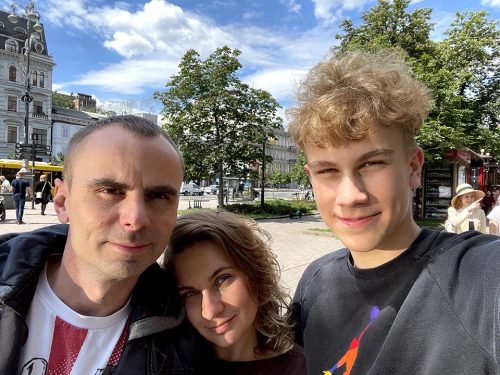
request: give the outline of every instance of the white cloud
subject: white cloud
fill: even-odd
[[[159,59],[144,59],[140,60],[126,60],[118,64],[111,65],[101,70],[87,72],[78,79],[72,82],[67,84],[99,87],[104,90],[126,95],[134,95],[144,93],[144,88],[149,87],[155,89],[161,89],[169,78],[177,69],[177,62],[170,61],[166,61]]]
[[[263,12],[257,11],[246,11],[248,12],[244,12],[242,16],[244,18],[242,19],[248,20],[257,19],[263,16],[264,14]]]
[[[311,0],[314,4],[314,13],[316,18],[321,21],[326,22],[332,22],[338,19],[341,11],[344,10],[360,9],[367,3],[373,2],[375,0]]]
[[[301,10],[301,5],[299,4],[294,0],[280,0],[280,4],[281,3],[287,7],[289,12],[292,13],[299,14]]]
[[[239,24],[233,24],[218,26],[210,19],[185,11],[179,7],[162,0],[151,0],[141,8],[129,9],[124,5],[117,7],[95,7],[96,2],[87,2],[68,0],[60,6],[56,4],[56,0],[48,0],[44,5],[50,8],[43,16],[66,30],[76,27],[101,37],[103,46],[123,57],[122,61],[86,72],[72,82],[60,83],[54,86],[68,90],[71,87],[86,86],[116,95],[140,95],[153,90],[162,90],[169,77],[177,72],[180,59],[189,47],[197,50],[204,59],[217,48],[225,45],[242,50],[240,60],[244,67],[242,79],[255,87],[267,90],[282,103],[290,101],[295,84],[307,70],[325,56],[334,41],[335,29],[330,25],[319,26],[302,34],[252,26],[244,27]],[[295,0],[287,0],[286,4],[292,9],[297,9]],[[67,23],[76,17],[81,20],[76,24]]]
[[[500,0],[482,0],[481,3],[483,6],[500,7]]]

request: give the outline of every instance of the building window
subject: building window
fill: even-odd
[[[11,111],[16,112],[17,110],[17,97],[15,96],[10,96],[9,94],[8,99],[8,111]]]
[[[10,66],[9,69],[9,81],[15,82],[17,81],[16,76],[16,70],[15,66]]]
[[[33,131],[32,136],[33,142],[34,144],[45,145],[47,144],[47,130],[43,129],[38,129],[34,128]]]
[[[17,143],[18,139],[18,127],[16,126],[8,126],[7,129],[7,142],[10,143]]]
[[[32,84],[35,88],[38,84],[38,75],[37,71],[34,71],[32,75]]]
[[[17,46],[16,42],[15,42],[11,40],[7,40],[5,43],[5,50],[11,52],[17,52]]]
[[[65,126],[63,127],[62,128],[62,137],[66,139],[69,138],[69,128]]]
[[[44,74],[45,73],[41,72],[39,74],[39,87],[44,88]]]
[[[42,115],[44,114],[43,109],[43,103],[39,101],[34,101],[33,107],[33,111],[35,114]]]

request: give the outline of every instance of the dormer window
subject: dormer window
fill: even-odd
[[[9,69],[9,81],[14,82],[18,81],[17,80],[16,77],[17,73],[16,68],[15,66],[10,66]]]
[[[17,43],[15,41],[11,40],[7,40],[5,43],[5,50],[9,52],[12,52],[17,53]]]

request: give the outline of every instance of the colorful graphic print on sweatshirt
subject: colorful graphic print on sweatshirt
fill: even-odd
[[[323,375],[332,375],[339,369],[345,365],[345,372],[343,372],[343,375],[350,375],[352,369],[355,363],[357,357],[359,345],[363,336],[370,326],[370,324],[380,315],[380,310],[377,306],[373,306],[370,311],[370,316],[369,321],[366,327],[357,335],[351,340],[349,347],[345,354],[328,370],[323,371]]]

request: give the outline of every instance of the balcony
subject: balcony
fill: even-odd
[[[47,115],[43,113],[32,113],[32,117],[35,118],[44,119],[48,120],[48,115]]]

